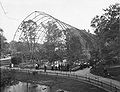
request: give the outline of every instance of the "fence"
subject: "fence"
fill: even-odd
[[[39,74],[52,75],[56,76],[69,78],[80,81],[91,84],[92,85],[96,86],[105,90],[109,92],[120,92],[120,86],[113,84],[115,83],[109,82],[104,81],[97,77],[92,77],[85,75],[87,76],[82,76],[75,74],[73,74],[69,72],[59,72],[55,71],[57,72],[47,71],[45,72],[41,70],[37,70],[33,69],[35,70],[30,69],[26,69],[14,68],[10,68],[4,67],[6,68],[0,68],[2,69],[15,70],[16,71],[30,73],[37,72]]]

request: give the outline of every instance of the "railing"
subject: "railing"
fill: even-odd
[[[6,68],[1,68],[4,69],[13,70],[21,72],[31,73],[35,72],[39,74],[52,75],[63,77],[65,77],[80,81],[91,84],[92,85],[96,86],[105,90],[109,92],[120,92],[120,85],[115,85],[115,84],[111,82],[107,82],[102,80],[98,77],[92,77],[85,75],[87,76],[84,76],[80,75],[82,76],[68,72],[56,72],[46,71],[46,72],[39,70],[26,69],[14,68],[10,68],[4,67]]]

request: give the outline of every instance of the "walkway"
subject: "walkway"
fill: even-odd
[[[90,68],[85,68],[87,69],[82,70],[84,71],[80,70],[75,72],[76,74],[81,75],[88,76],[92,78],[98,79],[99,77],[99,80],[106,82],[111,82],[111,83],[116,85],[120,87],[120,82],[112,79],[106,78],[100,76],[94,75],[90,73]]]
[[[79,70],[75,72],[70,72],[72,73],[68,72],[63,72],[62,73],[72,74],[83,76],[87,76],[92,78],[95,79],[100,79],[98,80],[104,82],[108,83],[106,82],[111,83],[117,85],[119,88],[120,86],[120,82],[112,79],[106,78],[100,76],[94,75],[90,73],[90,68],[86,68],[83,70]],[[61,72],[61,71],[54,71],[48,70],[46,71],[52,72],[56,72],[61,73]]]
[[[83,70],[79,70],[75,72],[69,72],[55,71],[47,70],[46,74],[53,75],[61,76],[65,76],[71,78],[69,77],[74,78],[76,78],[78,80],[85,80],[83,81],[99,87],[108,91],[109,92],[120,92],[120,82],[112,79],[106,78],[102,78],[104,77],[94,75],[90,73],[90,68],[87,68]],[[28,71],[33,72],[34,71],[38,72],[42,74],[44,74],[44,71],[42,69],[38,70],[32,69],[25,69],[15,68],[11,68],[13,69],[23,71]],[[7,68],[3,66],[1,67],[0,68]]]
[[[100,76],[94,75],[90,73],[90,68],[86,68],[83,70],[79,70],[75,72],[70,72],[72,73],[68,72],[64,72],[62,73],[72,74],[80,76],[88,77],[99,81],[101,82],[110,84],[114,86],[115,85],[119,90],[120,88],[120,82],[112,79],[106,78]],[[58,72],[59,73],[61,71],[55,71],[47,70],[50,72]],[[111,92],[113,91],[108,91]],[[116,91],[119,92],[120,92],[120,91]]]

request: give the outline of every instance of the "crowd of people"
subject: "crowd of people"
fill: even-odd
[[[55,70],[64,71],[69,71],[70,69],[70,65],[69,64],[61,65],[63,64],[59,64],[57,65],[51,65],[51,70]]]
[[[38,69],[44,69],[45,73],[47,69],[52,70],[65,71],[70,71],[70,65],[68,64],[52,64],[48,66],[49,65],[44,64],[43,67],[43,68],[40,67],[40,64],[36,63],[34,64],[34,68],[38,70]],[[9,67],[12,68],[14,67],[14,64],[12,63],[10,63]]]
[[[48,69],[54,70],[65,71],[69,71],[70,69],[70,65],[68,64],[63,65],[61,64],[56,64],[58,65],[51,64],[49,67],[52,67]],[[39,69],[40,67],[40,65],[36,63],[35,65],[35,69]],[[46,71],[48,68],[48,67],[45,63],[44,66],[44,68],[43,66],[45,73]]]

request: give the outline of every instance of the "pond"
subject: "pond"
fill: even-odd
[[[31,83],[21,82],[19,80],[18,84],[17,84],[10,86],[5,87],[1,89],[1,92],[50,92],[50,90],[48,86],[36,84]]]
[[[50,89],[50,87],[43,85],[31,83],[21,82],[19,81],[18,83],[10,86],[7,86],[3,88],[1,88],[1,92],[51,92]],[[58,89],[54,92],[69,92],[61,89]]]
[[[59,87],[57,89],[55,88],[54,90],[53,86],[46,86],[45,87],[44,82],[47,83],[47,81],[49,85],[49,81],[51,83],[50,81],[52,81],[54,84],[54,80],[50,80],[47,76],[45,79],[44,77],[45,77],[44,75],[40,77],[38,75],[36,76],[32,74],[31,75],[30,73],[28,78],[28,74],[19,72],[11,71],[2,69],[2,70],[0,69],[1,72],[0,73],[1,78],[0,85],[0,90],[1,90],[0,92],[68,92],[66,91],[58,91],[59,89]],[[37,83],[35,84],[36,83],[32,83],[32,81],[36,81],[36,80],[40,82],[41,84],[43,81],[43,84],[42,85]],[[60,89],[61,90],[62,90],[64,89]],[[52,78],[51,76],[50,78]]]

